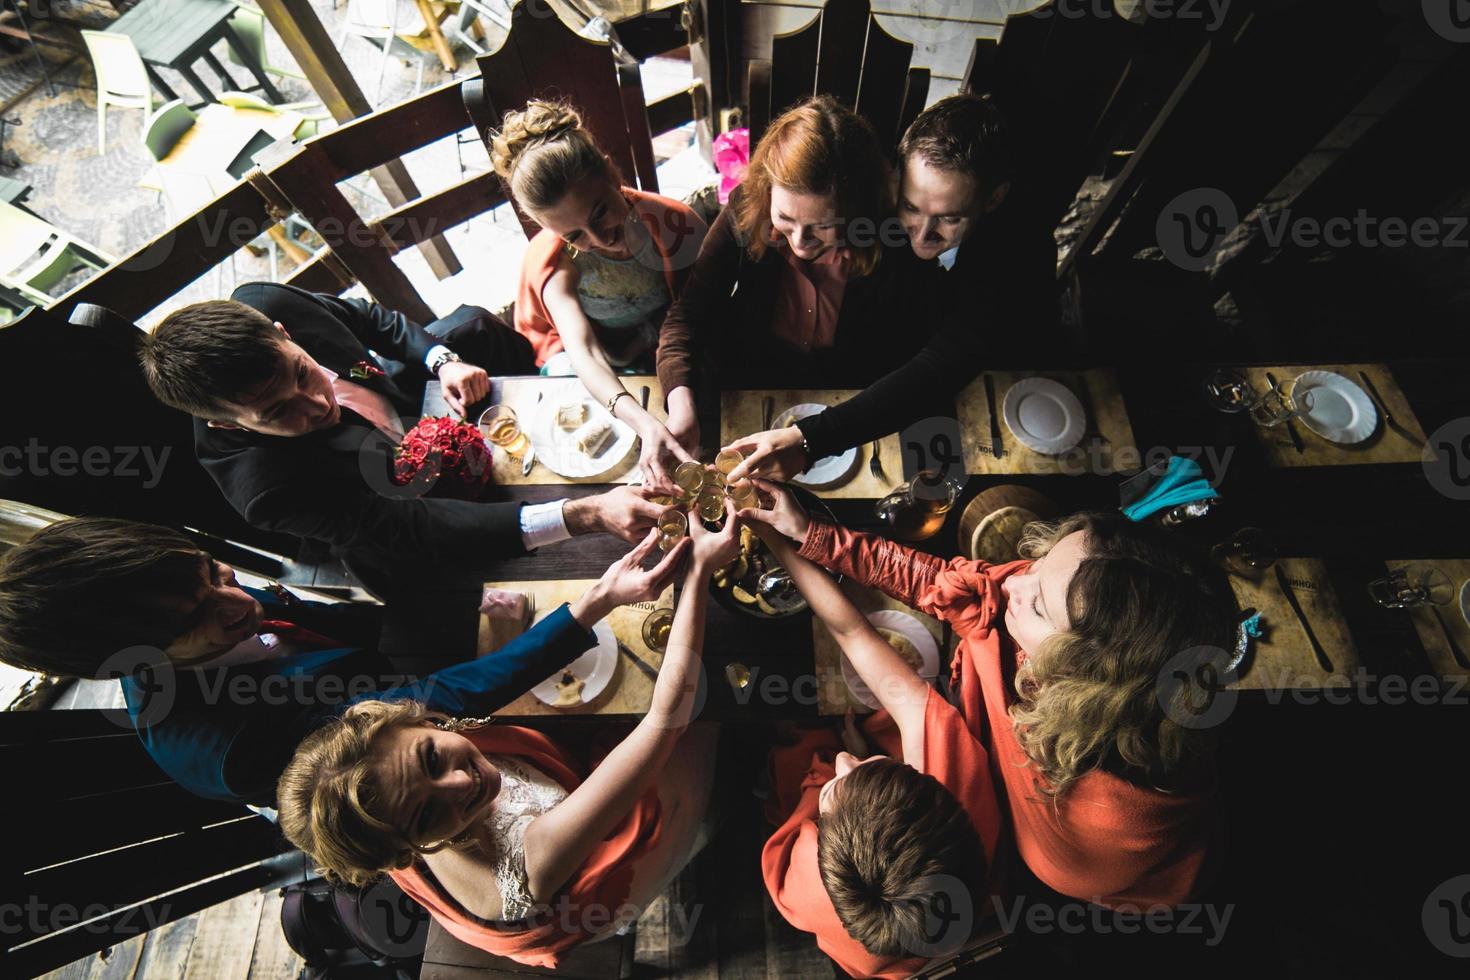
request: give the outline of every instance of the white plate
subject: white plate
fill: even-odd
[[[927,681],[932,681],[937,677],[939,669],[939,653],[937,643],[924,624],[912,615],[901,611],[884,609],[870,613],[866,616],[874,626],[892,631],[905,637],[914,645],[922,660],[920,675]],[[852,667],[844,654],[841,658],[842,675],[855,699],[877,711],[881,706],[876,697]]]
[[[1076,395],[1063,384],[1047,378],[1029,377],[1013,383],[1005,394],[1002,406],[1002,417],[1013,435],[1024,445],[1035,452],[1047,455],[1058,455],[1078,445],[1085,433],[1086,423],[1084,410]]]
[[[856,467],[858,456],[856,448],[850,448],[842,453],[819,460],[805,472],[792,478],[791,482],[813,489],[829,488],[842,483],[849,479]],[[776,416],[771,424],[773,429],[782,429],[793,422],[825,411],[828,406],[812,403],[802,403],[787,409]]]
[[[1461,614],[1468,626],[1470,623],[1470,580],[1467,580],[1462,586],[1459,592],[1459,606]]]
[[[531,689],[536,698],[549,706],[557,707],[557,683],[565,672],[570,672],[582,681],[581,703],[586,704],[596,699],[606,688],[616,670],[618,653],[616,638],[610,625],[604,620],[594,625],[593,631],[597,641],[595,646],[565,667]]]
[[[1334,372],[1315,370],[1305,372],[1297,377],[1294,393],[1310,390],[1314,396],[1312,410],[1300,418],[1308,428],[1329,441],[1340,444],[1355,444],[1369,438],[1377,427],[1378,415],[1373,401],[1361,387],[1349,379]]]
[[[572,479],[590,478],[605,474],[622,464],[636,445],[637,437],[631,428],[615,418],[589,394],[578,379],[570,378],[556,384],[545,384],[543,396],[532,415],[527,434],[534,448],[537,461],[559,475]],[[588,421],[599,419],[612,425],[615,438],[597,457],[588,457],[576,446],[575,433],[562,430],[555,422],[557,412],[562,406],[584,402],[588,410]]]

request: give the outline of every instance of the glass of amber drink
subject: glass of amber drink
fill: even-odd
[[[478,427],[483,437],[512,457],[518,459],[523,458],[530,443],[521,428],[516,413],[509,405],[495,404],[486,409],[479,418]]]
[[[659,534],[657,543],[660,549],[666,552],[675,546],[681,538],[688,534],[688,518],[684,511],[677,508],[671,507],[660,515],[657,526]]]

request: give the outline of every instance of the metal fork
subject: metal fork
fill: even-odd
[[[869,465],[870,474],[876,478],[880,478],[884,476],[880,455],[880,444],[878,440],[874,440],[871,444],[871,453]]]

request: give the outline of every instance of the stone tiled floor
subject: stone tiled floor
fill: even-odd
[[[83,54],[55,72],[58,93],[53,97],[42,86],[5,113],[21,122],[6,138],[24,164],[6,175],[34,186],[25,205],[51,223],[113,255],[126,254],[166,229],[169,220],[160,194],[137,185],[153,164],[141,142],[144,112],[111,108],[108,113],[106,153],[97,152],[95,80],[89,59]],[[446,313],[465,301],[493,308],[507,304],[513,296],[525,240],[513,215],[503,207],[446,233],[466,271],[442,283],[434,278],[416,249],[400,255],[398,261],[433,309]],[[487,153],[477,140],[457,147],[451,138],[409,154],[404,161],[422,193],[432,193],[490,166]],[[708,183],[714,173],[692,146],[691,127],[659,139],[661,189],[679,197]],[[237,283],[270,276],[269,259],[242,251],[218,273],[207,274],[142,319],[148,325],[179,304],[227,295]],[[401,46],[388,61],[379,106],[413,96],[417,72],[411,49]],[[47,29],[62,35],[78,26],[97,26],[111,19],[111,9],[100,3],[74,1],[52,4],[56,21]],[[644,83],[650,101],[689,83],[689,63],[656,58],[644,65]],[[374,43],[350,36],[340,46],[345,62],[370,97],[381,53]],[[368,217],[386,210],[377,187],[364,175],[350,182],[349,200]],[[461,69],[451,77],[432,56],[424,61],[423,90],[474,73],[472,53],[460,47]],[[348,4],[318,0],[312,5],[334,38],[339,37]],[[269,62],[293,70],[295,64],[279,39],[268,29]],[[278,77],[277,84],[290,101],[314,98],[306,82]],[[401,26],[419,23],[411,0],[398,0]],[[503,32],[486,22],[490,45],[498,46]],[[52,293],[58,295],[87,275],[79,273]],[[233,74],[243,84],[249,80],[244,70],[233,66]],[[279,277],[288,276],[292,266],[282,258]],[[229,69],[225,44],[215,52]],[[177,78],[168,79],[181,93],[189,90]],[[206,82],[219,85],[206,71]]]

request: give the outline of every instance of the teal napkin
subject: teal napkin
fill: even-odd
[[[1140,521],[1158,511],[1181,504],[1219,497],[1217,493],[1203,477],[1201,468],[1197,462],[1186,457],[1172,456],[1169,461],[1166,472],[1141,498],[1123,509],[1125,516],[1134,521]]]

